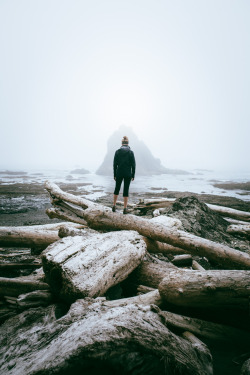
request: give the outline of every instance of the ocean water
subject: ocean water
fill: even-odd
[[[130,191],[139,194],[145,192],[151,192],[153,198],[154,192],[157,193],[166,190],[170,191],[191,192],[202,194],[210,194],[236,197],[246,201],[250,201],[250,192],[238,190],[226,190],[214,187],[213,184],[217,182],[245,182],[250,181],[250,172],[243,172],[199,170],[189,170],[190,174],[182,175],[167,174],[148,176],[136,176],[135,180],[131,183]],[[112,176],[99,176],[94,173],[86,174],[74,174],[67,170],[54,170],[29,170],[17,172],[0,170],[0,184],[28,183],[34,184],[39,183],[43,183],[47,180],[57,183],[59,182],[83,184],[83,187],[79,186],[79,190],[84,190],[88,192],[87,198],[92,199],[96,199],[108,193],[113,193],[114,187],[114,181]]]

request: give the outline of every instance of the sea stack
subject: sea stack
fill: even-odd
[[[162,166],[160,159],[155,158],[152,154],[148,147],[144,143],[144,142],[139,140],[135,133],[133,132],[132,128],[122,125],[118,130],[114,132],[108,140],[107,145],[107,153],[101,165],[96,172],[96,174],[103,175],[113,175],[113,160],[115,151],[121,146],[121,140],[124,135],[128,136],[129,140],[129,145],[133,151],[135,155],[136,163],[136,175],[154,175],[161,174],[172,173],[176,174],[177,171],[168,169]],[[186,173],[181,171],[177,172]]]

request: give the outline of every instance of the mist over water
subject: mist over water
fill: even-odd
[[[0,118],[1,130],[0,169],[70,169],[82,167],[95,172],[102,162],[107,150],[107,139],[123,124],[129,126],[166,168],[192,169],[199,168],[237,172],[249,171],[250,109],[249,105],[250,57],[250,44],[249,1],[220,0],[203,2],[199,0],[171,1],[160,0],[156,2],[146,0],[130,1],[75,1],[46,0],[28,1],[0,1],[0,45],[2,57],[0,61]]]
[[[221,182],[245,182],[249,181],[249,173],[235,173],[229,172],[201,170],[189,170],[190,174],[184,175],[175,175],[167,174],[147,176],[135,176],[135,180],[131,182],[130,193],[135,193],[138,197],[145,192],[150,192],[152,197],[157,193],[169,191],[191,192],[201,194],[211,194],[236,197],[246,201],[250,201],[250,195],[240,189],[232,190],[225,190],[213,186],[214,183]],[[72,173],[68,170],[59,169],[43,170],[45,169],[37,170],[31,169],[20,175],[16,174],[12,175],[0,169],[0,184],[5,185],[19,183],[30,184],[44,184],[47,179],[57,184],[62,182],[69,184],[77,184],[79,189],[83,196],[87,192],[86,198],[94,200],[106,194],[110,194],[110,199],[112,200],[115,183],[112,176],[104,176],[93,173],[85,174],[81,175]]]

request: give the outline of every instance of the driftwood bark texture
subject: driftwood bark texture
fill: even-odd
[[[39,281],[22,278],[8,278],[0,277],[0,296],[18,296],[25,293],[31,292],[35,290],[49,290],[49,285],[46,283]]]
[[[0,246],[7,247],[40,247],[45,249],[48,246],[59,239],[57,232],[50,230],[44,230],[34,229],[31,227],[0,227]]]
[[[200,347],[189,338],[183,339],[171,332],[162,322],[158,313],[150,310],[149,306],[145,306],[132,304],[120,307],[108,307],[98,300],[79,300],[73,304],[67,314],[60,318],[56,317],[56,306],[52,305],[44,309],[31,309],[9,320],[0,327],[0,358],[1,374],[16,375],[52,374],[73,373],[77,370],[83,373],[116,373],[120,372],[127,374],[136,369],[136,374],[175,373],[189,375],[212,374],[211,354],[208,350]]]
[[[88,224],[92,228],[102,230],[135,230],[142,235],[156,241],[164,242],[183,249],[192,254],[206,257],[212,261],[214,261],[228,268],[235,269],[250,269],[250,255],[221,244],[198,237],[184,231],[169,228],[165,226],[140,217],[132,215],[123,215],[119,213],[112,213],[111,209],[94,203],[82,198],[63,192],[57,185],[47,182],[46,187],[52,198],[52,203],[60,208],[61,201],[65,201],[78,206],[82,207],[82,217]],[[62,208],[60,209],[55,209],[54,213],[60,217],[60,213],[64,214]],[[70,205],[68,204],[67,209],[70,210]],[[62,207],[65,207],[64,202]]]
[[[84,236],[67,237],[51,245],[43,252],[42,257],[43,267],[46,277],[54,292],[62,298],[71,302],[78,298],[91,297],[96,297],[104,294],[108,289],[124,280],[141,262],[146,252],[146,245],[142,237],[137,232],[131,231],[119,231],[121,232],[102,233],[94,234],[88,233]]]
[[[249,344],[250,336],[250,332],[244,331],[240,329],[199,319],[181,315],[167,311],[159,311],[159,315],[164,318],[165,321],[164,324],[171,329],[172,327],[180,331],[188,331],[200,338],[203,339],[215,340],[221,342],[225,342],[233,344],[237,343],[237,342],[245,345]]]
[[[193,270],[174,270],[169,272],[159,286],[159,291],[162,298],[167,302],[177,306],[182,306],[206,309],[212,311],[220,311],[222,310],[227,312],[234,311],[249,313],[250,281],[250,271],[226,270],[195,271]]]
[[[238,234],[243,235],[249,237],[250,237],[250,225],[246,225],[243,224],[239,225],[232,225],[228,226],[227,231],[228,233],[233,234]]]
[[[62,226],[62,228],[67,227],[68,231],[70,230],[80,230],[84,227],[80,224],[74,224],[71,222],[67,222],[65,223],[29,226],[15,227],[0,227],[0,246],[7,247],[37,247],[45,249],[48,246],[59,239],[58,231]]]

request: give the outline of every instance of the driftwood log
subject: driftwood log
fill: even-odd
[[[250,271],[226,270],[194,271],[196,270],[170,270],[159,286],[159,291],[162,298],[167,302],[176,306],[181,306],[206,309],[208,311],[215,311],[238,312],[249,313],[250,281]]]
[[[141,262],[146,252],[146,245],[142,237],[136,231],[119,231],[121,232],[102,233],[94,234],[88,233],[84,236],[67,237],[51,245],[43,252],[42,256],[43,268],[47,279],[54,293],[55,293],[63,299],[72,302],[78,298],[91,297],[96,297],[104,294],[108,289],[124,280]]]
[[[136,269],[128,278],[127,282],[137,287],[140,285],[142,285],[153,288],[158,288],[159,285],[163,280],[169,273],[170,271],[179,269],[171,263],[162,262],[156,263],[144,261]]]
[[[58,218],[62,214],[65,204],[61,205],[61,201],[70,202],[67,205],[67,210],[70,210],[70,204],[79,205],[82,209],[82,217],[88,224],[91,228],[99,230],[135,230],[142,235],[156,241],[165,242],[177,247],[183,248],[188,252],[195,255],[204,256],[211,260],[216,262],[228,268],[237,269],[250,269],[250,255],[221,244],[201,238],[180,230],[173,229],[146,219],[132,215],[123,215],[119,213],[113,213],[110,209],[87,200],[62,191],[57,185],[47,182],[46,187],[52,198],[52,203],[57,206],[62,208],[50,209]]]
[[[36,290],[49,290],[49,285],[46,283],[38,281],[32,281],[28,279],[27,280],[19,278],[10,278],[0,277],[0,296],[18,296],[21,294],[27,293]]]
[[[31,227],[0,227],[0,246],[7,247],[36,247],[45,248],[52,243],[59,239],[57,232],[52,230],[44,230],[34,229]]]
[[[249,344],[250,336],[250,332],[239,329],[225,325],[211,322],[174,313],[167,311],[160,311],[159,309],[158,313],[165,320],[164,324],[171,329],[174,329],[178,332],[188,331],[194,334],[199,338],[212,340],[234,344],[237,342],[247,346]],[[162,299],[160,303],[163,303]]]
[[[200,265],[196,260],[192,260],[192,269],[201,271],[205,271],[205,268]]]
[[[79,230],[84,227],[80,224],[74,224],[71,222],[64,223],[60,223],[43,225],[25,226],[19,227],[0,227],[0,246],[7,247],[30,247],[34,248],[37,247],[45,249],[49,245],[59,239],[58,232],[59,229],[66,226],[69,229],[75,230]]]
[[[163,302],[163,301],[159,293],[158,289],[153,289],[153,290],[144,294],[128,298],[119,299],[117,300],[105,301],[102,303],[106,306],[110,307],[114,307],[123,306],[131,304],[150,305],[162,306]]]
[[[41,267],[41,263],[40,262],[37,262],[33,263],[8,263],[0,264],[0,271],[5,270],[22,269],[36,269]]]
[[[52,294],[49,291],[45,290],[38,290],[24,294],[19,295],[17,299],[17,305],[19,309],[27,309],[32,307],[45,306],[49,305],[52,302],[53,298]]]
[[[151,239],[146,237],[144,237],[144,239],[147,245],[147,250],[151,253],[162,253],[167,255],[168,254],[182,254],[187,251],[183,249],[182,248],[170,245],[170,244],[157,241]]]
[[[188,375],[213,374],[211,356],[207,348],[204,353],[204,346],[194,344],[193,340],[181,338],[170,331],[162,322],[162,318],[148,306],[131,304],[117,307],[107,307],[98,299],[94,300],[86,299],[73,303],[67,314],[58,318],[58,311],[56,314],[56,306],[52,305],[44,309],[30,309],[10,319],[0,327],[0,358],[1,374],[16,375],[27,375],[61,373],[76,373],[96,374],[100,372],[104,374],[121,373],[151,374],[176,373]]]
[[[245,236],[250,237],[250,224],[246,225],[240,224],[242,225],[229,225],[227,229],[227,232],[234,235],[237,234],[237,235],[241,235]]]
[[[214,211],[225,217],[233,218],[234,219],[241,220],[249,222],[250,220],[250,212],[247,212],[234,209],[217,205],[207,204],[208,207]]]

